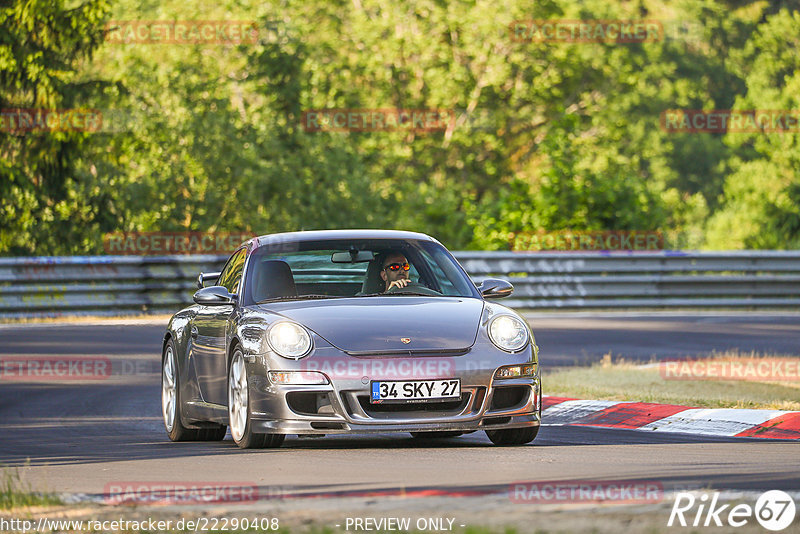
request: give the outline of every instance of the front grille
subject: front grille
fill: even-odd
[[[441,412],[455,412],[459,413],[466,407],[470,397],[469,393],[462,393],[461,399],[457,401],[436,402],[406,403],[371,404],[367,395],[359,395],[357,398],[362,410],[369,415],[376,414],[422,412],[420,413]]]
[[[431,418],[465,416],[476,414],[480,411],[481,402],[476,402],[476,397],[484,387],[463,389],[460,399],[456,400],[424,402],[418,403],[393,403],[371,404],[369,395],[362,391],[341,391],[342,404],[350,417],[357,419],[370,418],[383,421],[389,421],[393,419],[418,419],[422,420]]]
[[[286,394],[287,406],[294,412],[300,415],[327,415],[333,413],[330,401],[327,393],[293,391]]]
[[[508,386],[504,387],[498,387],[494,389],[490,410],[494,411],[514,408],[523,404],[527,401],[530,391],[530,386]]]
[[[328,422],[311,422],[310,425],[312,428],[320,430],[344,430],[346,426],[342,423]]]

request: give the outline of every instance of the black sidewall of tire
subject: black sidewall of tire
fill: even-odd
[[[540,427],[538,426],[517,428],[501,430],[487,430],[486,433],[488,438],[496,445],[504,446],[521,445],[529,443],[535,439],[538,433]]]

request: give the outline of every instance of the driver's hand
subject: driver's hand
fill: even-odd
[[[399,280],[392,281],[387,288],[387,292],[393,288],[393,287],[402,288],[406,287],[410,282],[410,280],[408,279],[397,279]]]

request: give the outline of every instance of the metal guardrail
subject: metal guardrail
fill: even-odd
[[[195,289],[198,272],[220,270],[227,257],[212,255],[188,255],[184,256],[90,256],[54,257],[0,258],[0,318],[39,317],[56,317],[64,315],[122,315],[136,313],[172,313],[193,302],[191,297]]]
[[[490,276],[504,276],[514,284],[514,294],[503,302],[511,306],[527,308],[615,308],[742,308],[755,309],[800,308],[800,251],[760,251],[704,252],[660,251],[656,252],[622,252],[610,253],[592,252],[560,253],[464,252],[456,254],[463,267],[477,281]]]
[[[658,252],[585,252],[565,253],[459,252],[454,254],[477,283],[488,277],[508,278],[515,286],[514,294],[502,303],[521,308],[551,309],[624,308],[714,308],[783,309],[800,306],[800,251],[683,252],[662,251]],[[196,256],[119,256],[0,258],[0,318],[75,315],[122,315],[132,313],[171,313],[190,303],[199,271],[218,270],[226,260],[224,256]]]

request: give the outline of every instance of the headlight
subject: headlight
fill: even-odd
[[[511,315],[499,315],[490,321],[488,328],[489,337],[496,346],[504,351],[515,352],[523,348],[528,343],[528,332],[527,328],[522,321]]]
[[[283,357],[291,359],[299,359],[311,352],[312,344],[311,336],[303,327],[296,323],[289,321],[280,321],[273,324],[269,329],[267,335],[267,339],[270,346],[274,352]]]

